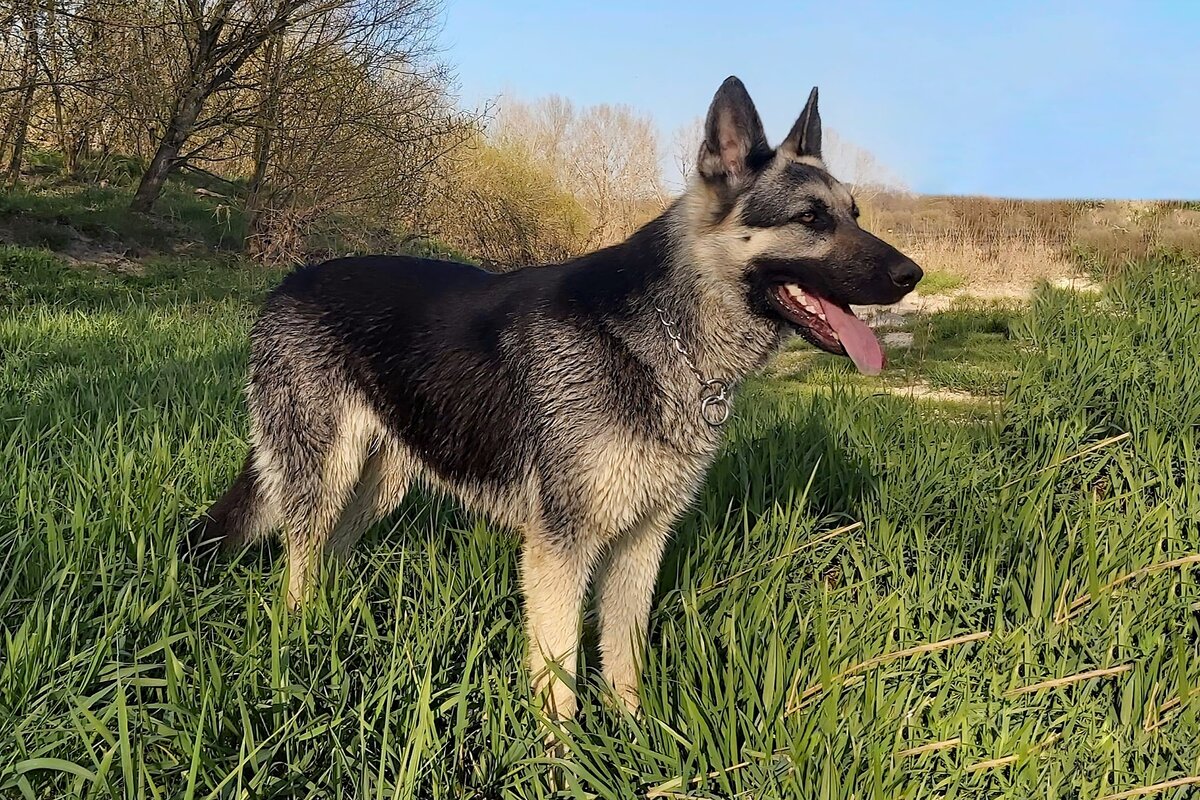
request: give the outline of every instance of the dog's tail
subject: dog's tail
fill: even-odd
[[[213,553],[218,549],[227,551],[247,543],[260,533],[265,520],[266,509],[260,481],[252,460],[252,455],[248,455],[243,468],[231,486],[191,527],[182,543],[182,554],[185,558],[196,559]]]

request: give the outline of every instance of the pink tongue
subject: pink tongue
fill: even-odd
[[[884,355],[879,343],[871,328],[851,313],[821,298],[819,299],[828,323],[838,335],[847,353],[861,372],[868,375],[878,375],[884,366]]]

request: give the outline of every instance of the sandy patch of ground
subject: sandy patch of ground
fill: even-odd
[[[959,301],[974,300],[989,302],[1025,302],[1031,297],[1034,286],[1027,282],[999,282],[975,285],[943,294],[923,296],[916,291],[892,306],[852,306],[856,314],[878,331],[881,341],[885,347],[894,349],[911,347],[914,342],[913,333],[902,330],[912,315],[931,314],[946,310]],[[996,398],[977,395],[966,391],[937,388],[920,380],[901,385],[881,386],[881,391],[917,401],[964,403],[995,403]],[[1101,287],[1089,278],[1078,276],[1065,276],[1048,281],[1056,288],[1092,293],[1099,292]]]
[[[1069,276],[1054,279],[1050,281],[1051,285],[1058,289],[1066,289],[1091,294],[1097,294],[1102,290],[1102,286],[1089,278],[1082,276]]]
[[[909,399],[921,401],[968,403],[982,403],[995,402],[996,398],[977,395],[969,392],[934,387],[926,383],[917,381],[909,384],[894,386],[881,386],[882,391]]]
[[[904,326],[907,317],[916,314],[931,314],[945,311],[959,301],[1007,302],[1023,302],[1029,300],[1035,286],[1028,282],[1011,281],[976,284],[943,294],[923,295],[916,291],[891,306],[852,306],[852,310],[861,318],[873,327],[884,329]],[[1089,278],[1081,276],[1067,276],[1051,279],[1050,284],[1056,288],[1092,293],[1099,292],[1101,287]]]
[[[98,267],[112,271],[128,274],[142,274],[143,268],[139,262],[129,257],[127,250],[117,249],[96,241],[72,228],[69,245],[59,253],[74,266]]]
[[[913,345],[914,337],[913,333],[902,331],[891,331],[883,334],[881,338],[883,344],[887,347],[909,347]]]

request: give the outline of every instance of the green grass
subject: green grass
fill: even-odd
[[[921,320],[915,345],[898,368],[933,376],[951,365],[985,364],[988,381],[1004,373],[1002,403],[967,417],[878,392],[883,380],[852,379],[842,365],[751,382],[699,503],[679,525],[658,586],[640,722],[606,709],[597,697],[594,653],[589,652],[581,719],[568,726],[567,797],[653,796],[833,798],[1095,798],[1200,773],[1200,572],[1179,560],[1200,552],[1200,279],[1196,270],[1145,264],[1098,298],[1044,291],[1028,313],[963,309]],[[175,559],[175,541],[187,519],[227,486],[246,450],[242,395],[246,332],[258,300],[277,276],[222,264],[165,260],[135,277],[67,269],[46,253],[11,246],[0,251],[0,623],[0,797],[550,797],[525,676],[515,536],[464,515],[453,503],[417,496],[364,540],[304,618],[283,613],[280,564],[259,550],[203,576]],[[1018,689],[1099,669],[1112,673],[1018,694]],[[1195,792],[1183,785],[1152,796],[1180,800]]]
[[[1015,330],[1022,313],[1010,304],[962,301],[948,310],[935,315],[915,317],[907,326],[914,337],[913,347],[897,352],[891,362],[896,377],[920,380],[938,388],[987,396],[1002,396],[1022,358],[1022,340]]]
[[[959,404],[977,406],[980,411],[1002,396],[1011,379],[1015,376],[1029,346],[1016,331],[1025,312],[1014,304],[960,300],[948,310],[934,314],[914,314],[898,329],[913,336],[910,346],[885,346],[888,360],[887,372],[876,378],[859,375],[847,359],[820,352],[801,341],[794,343],[767,371],[774,379],[800,391],[823,391],[833,382],[874,392],[884,389],[900,391],[912,386],[960,394]]]
[[[926,296],[950,292],[963,286],[965,282],[962,277],[949,272],[939,271],[926,272],[920,283],[919,293]]]
[[[128,209],[137,182],[128,174],[104,186],[62,173],[60,153],[39,152],[31,167],[38,180],[0,192],[0,241],[25,248],[44,249],[71,254],[83,262],[104,261],[95,254],[119,256],[138,265],[167,256],[199,264],[203,261],[229,261],[242,255],[246,229],[242,195],[239,189],[189,172],[168,181],[152,214],[133,214]],[[363,220],[334,215],[323,219],[307,233],[305,259],[314,260],[361,252],[401,252],[425,258],[447,258],[478,264],[472,257],[429,237],[414,238],[381,226],[364,226]],[[114,169],[124,164],[118,160],[108,166]],[[218,195],[195,193],[200,188]]]

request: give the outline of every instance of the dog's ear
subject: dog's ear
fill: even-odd
[[[733,186],[769,161],[774,154],[767,141],[760,117],[743,83],[736,76],[730,76],[722,84],[715,95],[707,115],[703,141],[700,147],[697,168],[699,173],[706,181]]]
[[[818,88],[814,86],[800,115],[785,140],[780,146],[780,150],[793,157],[808,157],[821,159],[821,123],[818,108]]]

